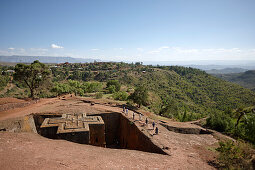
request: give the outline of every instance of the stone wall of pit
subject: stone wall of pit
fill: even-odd
[[[120,113],[116,113],[114,112],[112,113],[107,113],[99,114],[103,119],[105,123],[105,127],[106,145],[108,147],[114,147],[126,149],[138,150],[142,151],[155,153],[166,154],[162,149],[151,141],[149,136],[148,136],[141,131],[139,129],[136,125],[136,124],[131,121]]]
[[[0,122],[0,131],[18,132],[28,132],[37,133],[37,130],[35,124],[34,119],[32,115],[28,115],[26,116],[17,118],[9,119],[1,121]]]

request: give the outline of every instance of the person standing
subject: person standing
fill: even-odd
[[[154,130],[155,124],[154,120],[152,124],[153,128]]]
[[[156,127],[155,129],[155,133],[157,136],[158,132],[158,127]]]

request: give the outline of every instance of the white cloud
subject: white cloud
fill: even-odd
[[[135,48],[139,51],[144,51],[144,49],[142,48]]]
[[[238,48],[224,49],[226,48],[220,48],[218,49],[214,49],[214,52],[225,52],[229,53],[236,52],[240,52],[242,51]]]
[[[99,49],[93,48],[95,49],[91,49],[91,51],[99,51],[101,49]]]
[[[9,50],[14,50],[16,48],[11,47],[9,48],[7,49]]]
[[[147,51],[147,55],[143,55],[144,60],[155,60],[155,58],[158,58],[158,60],[166,61],[170,61],[170,60],[174,61],[183,60],[223,60],[221,59],[228,60],[246,60],[255,59],[255,49],[250,49],[230,48],[193,48],[175,47],[163,46],[158,48]]]
[[[61,49],[65,47],[63,47],[55,44],[51,44],[51,48],[56,49]]]
[[[48,51],[48,49],[40,48],[30,48],[31,51],[35,51],[44,52]]]
[[[217,48],[213,49],[202,49],[198,51],[205,52],[220,53],[237,53],[244,52],[244,51],[238,48],[229,48],[231,49],[223,48]]]
[[[155,50],[147,52],[150,54],[160,53],[163,52],[164,49],[170,49],[170,47],[168,46],[163,46],[158,48]],[[139,49],[138,47],[137,50]]]
[[[165,46],[163,46],[158,48],[155,50],[147,52],[150,54],[161,53],[164,49],[168,49],[171,47]],[[140,48],[137,48],[137,50],[140,50]]]
[[[157,49],[161,50],[160,51],[164,49],[168,49],[171,48],[167,46],[163,46]]]
[[[0,55],[11,55],[11,53],[9,51],[1,50],[0,51]]]
[[[178,47],[172,47],[171,50],[175,51],[173,52],[182,53],[186,53],[184,54],[191,53],[196,53],[200,51],[199,49],[186,49]]]
[[[23,53],[26,51],[24,48],[19,48],[18,50]]]
[[[153,50],[155,51],[150,51],[147,53],[151,54],[160,53],[160,51],[158,50]]]
[[[112,48],[115,50],[123,50],[123,48]]]

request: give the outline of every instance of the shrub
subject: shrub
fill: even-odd
[[[173,100],[170,100],[167,105],[163,106],[161,109],[159,114],[166,117],[171,118],[180,118],[179,111],[180,113],[180,108],[177,102]]]
[[[1,90],[5,87],[7,86],[9,79],[9,77],[7,76],[0,75],[0,90]]]
[[[118,80],[110,80],[108,81],[106,87],[107,85],[107,90],[111,85],[115,86],[115,90],[117,93],[120,89],[121,85]]]
[[[65,83],[55,83],[55,84],[52,89],[51,91],[57,93],[57,95],[59,95],[69,93],[72,91],[70,85]]]
[[[95,96],[97,100],[98,99],[99,99],[103,97],[103,94],[101,92],[97,92]]]
[[[207,119],[206,121],[206,125],[218,131],[223,132],[227,132],[227,133],[234,129],[234,124],[230,116],[226,114],[225,114],[222,112],[214,110]]]
[[[148,105],[149,100],[149,96],[148,91],[144,86],[140,86],[135,89],[134,93],[132,93],[129,97],[129,99],[133,100],[134,103],[138,104],[138,108],[139,107],[142,105],[146,106],[147,105]]]
[[[222,168],[233,169],[252,169],[254,168],[252,164],[253,160],[254,151],[251,146],[247,144],[240,141],[236,142],[236,143],[232,141],[228,141],[224,142],[219,142],[219,146],[220,145],[216,150],[219,152],[219,156],[218,159],[219,163]]]
[[[84,82],[82,86],[84,90],[84,92],[89,93],[102,91],[102,83],[98,82],[85,82],[85,84]]]
[[[127,100],[128,96],[128,93],[127,93],[123,91],[118,91],[120,92],[116,92],[113,94],[113,98],[116,100],[124,101]]]
[[[116,89],[114,85],[110,85],[107,89],[108,89],[109,93],[115,93],[116,91]]]
[[[250,115],[252,116],[248,117],[243,125],[245,135],[245,139],[246,139],[254,144],[255,144],[255,117],[254,115]]]

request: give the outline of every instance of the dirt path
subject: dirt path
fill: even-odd
[[[37,103],[29,105],[25,107],[18,108],[12,109],[5,111],[0,112],[0,120],[4,120],[6,119],[18,117],[30,114],[30,113],[37,112],[38,108],[42,107],[43,105],[50,104],[57,102],[61,101],[60,100],[56,98],[53,98],[49,99],[42,99]]]

